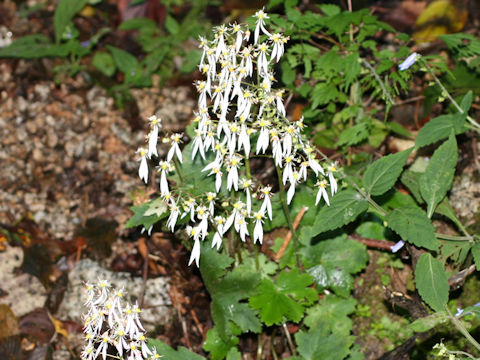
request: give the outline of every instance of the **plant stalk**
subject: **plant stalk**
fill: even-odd
[[[287,221],[289,229],[292,235],[293,242],[295,255],[298,268],[302,269],[298,254],[298,238],[296,234],[295,228],[294,228],[290,212],[288,206],[286,198],[285,190],[284,185],[282,181],[282,172],[280,168],[276,165],[277,174],[279,185],[280,197],[282,205],[283,212]]]

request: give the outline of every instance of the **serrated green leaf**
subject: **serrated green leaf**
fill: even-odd
[[[368,202],[359,194],[356,191],[348,189],[340,192],[333,196],[331,200],[331,205],[322,207],[318,213],[312,227],[312,236],[331,230],[336,229],[355,220],[357,216],[364,212],[368,209]]]
[[[261,324],[258,319],[256,311],[251,308],[243,301],[256,291],[256,287],[260,282],[260,274],[255,269],[247,267],[238,267],[224,275],[226,268],[232,263],[233,259],[224,254],[220,254],[204,242],[201,247],[202,260],[200,264],[200,270],[206,287],[212,298],[211,311],[215,326],[222,338],[226,341],[231,334],[230,329],[230,321],[239,327],[242,332],[259,332],[261,329]]]
[[[348,336],[351,332],[353,328],[353,322],[349,317],[355,310],[356,300],[352,298],[343,298],[330,294],[325,297],[315,306],[307,310],[304,322],[308,327],[312,328],[316,326],[321,322],[326,329],[331,332],[340,336]]]
[[[417,207],[403,206],[395,209],[391,212],[387,214],[386,219],[388,226],[402,237],[402,239],[407,241],[417,246],[426,248],[434,251],[438,250],[438,242],[435,236],[434,228],[430,220],[426,215],[424,211]]]
[[[459,113],[454,114],[442,115],[429,121],[429,122],[420,129],[415,142],[415,146],[417,149],[427,145],[429,145],[446,138],[453,132],[457,135],[466,131],[465,124],[466,115]]]
[[[336,146],[352,146],[357,144],[364,140],[368,137],[369,133],[370,126],[367,122],[363,122],[348,128],[340,134]]]
[[[349,353],[349,349],[353,342],[354,337],[342,337],[328,331],[328,330],[321,322],[318,325],[307,332],[301,331],[295,334],[295,339],[297,343],[297,350],[304,360],[317,360],[321,359],[338,360],[343,360]]]
[[[333,16],[339,14],[340,14],[341,10],[337,5],[331,4],[320,4],[322,5],[318,5],[322,11],[326,16]]]
[[[130,228],[138,226],[142,226],[146,229],[148,229],[160,219],[154,214],[147,216],[146,217],[145,213],[150,208],[148,203],[144,203],[139,206],[134,206],[129,209],[135,214],[126,222],[125,227]]]
[[[390,130],[398,135],[409,138],[412,137],[412,133],[410,132],[406,129],[400,124],[396,122],[387,122],[386,124],[387,126]]]
[[[57,5],[55,9],[54,18],[54,23],[55,39],[56,43],[59,43],[66,28],[76,14],[87,4],[87,0],[60,0]]]
[[[438,325],[447,322],[448,318],[444,312],[437,312],[426,317],[420,318],[416,320],[412,323],[407,326],[417,333],[425,332],[433,328]]]
[[[433,309],[438,312],[443,311],[448,300],[449,290],[448,278],[442,265],[429,253],[423,253],[419,259],[415,271],[415,281],[418,292],[424,301]]]
[[[270,279],[264,279],[258,287],[256,295],[251,296],[249,300],[249,305],[253,308],[259,310],[261,319],[268,327],[274,324],[279,325],[287,321],[299,322],[303,316],[305,305],[311,304],[317,297],[315,290],[309,287],[312,283],[313,279],[309,274],[300,274],[298,269],[294,269],[289,272],[282,271],[274,284]]]
[[[231,348],[227,355],[226,360],[242,360],[241,354],[237,348]]]
[[[307,270],[309,274],[313,276],[318,290],[321,291],[328,288],[334,291],[338,295],[342,297],[347,298],[353,288],[353,277],[342,269],[338,268],[326,268],[322,265],[317,265],[312,267]]]
[[[425,172],[420,179],[420,191],[423,198],[427,204],[427,215],[430,219],[439,203],[444,198],[452,183],[458,158],[458,152],[456,140],[454,135],[451,135],[449,139],[440,146],[434,153],[430,160]]]
[[[473,257],[476,267],[477,271],[480,271],[480,243],[475,243],[471,249]]]
[[[238,337],[234,335],[230,335],[225,341],[224,337],[220,336],[219,332],[216,327],[215,327],[207,331],[206,339],[203,345],[203,349],[210,352],[210,356],[211,360],[223,360],[232,348],[235,348],[239,341]],[[174,357],[170,360],[176,360]]]
[[[158,354],[161,355],[161,360],[206,360],[203,356],[198,355],[183,347],[179,347],[178,350],[175,350],[160,340],[158,339],[154,339],[148,338],[148,347],[156,349]]]
[[[363,184],[368,194],[375,195],[381,195],[392,188],[403,170],[403,168],[410,153],[412,152],[413,148],[400,152],[382,157],[370,165],[368,167],[363,177]]]

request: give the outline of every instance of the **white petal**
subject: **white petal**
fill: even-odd
[[[188,265],[189,267],[194,260],[196,264],[198,268],[199,267],[200,249],[200,242],[198,238],[196,239],[195,240],[194,247],[193,247]]]

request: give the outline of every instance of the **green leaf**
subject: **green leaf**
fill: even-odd
[[[348,189],[340,192],[333,196],[331,200],[331,205],[322,207],[317,215],[312,228],[312,236],[331,230],[333,230],[351,222],[359,215],[368,209],[368,202],[359,194],[356,191]]]
[[[312,277],[307,274],[300,274],[299,269],[294,269],[289,272],[282,271],[274,284],[270,279],[264,279],[258,287],[256,295],[251,296],[249,300],[249,305],[253,308],[259,310],[261,319],[268,327],[274,324],[279,325],[287,321],[299,322],[303,316],[306,305],[311,304],[317,298],[316,291],[309,287],[312,283]]]
[[[405,240],[419,247],[423,247],[434,251],[438,250],[438,242],[435,236],[434,228],[430,220],[426,215],[424,211],[417,207],[403,206],[395,209],[385,217],[389,227],[401,236],[403,240]]]
[[[420,179],[420,192],[427,204],[427,215],[430,219],[436,207],[440,201],[444,198],[452,183],[458,158],[458,152],[456,140],[454,135],[451,135],[449,139],[440,146],[434,153],[429,162],[425,172]]]
[[[416,140],[415,145],[417,149],[424,146],[432,144],[438,141],[449,137],[453,130],[456,135],[466,132],[465,123],[466,115],[459,113],[454,114],[443,115],[431,120],[421,128]]]
[[[147,28],[152,29],[156,29],[157,27],[156,23],[152,20],[147,18],[143,18],[139,17],[140,18],[135,18],[129,19],[121,23],[118,29],[121,30],[127,31],[132,30],[145,29]]]
[[[423,253],[419,259],[415,271],[415,281],[418,292],[424,301],[433,309],[439,312],[444,311],[445,305],[447,304],[449,293],[449,289],[448,278],[442,265],[429,253]]]
[[[440,324],[447,322],[448,318],[444,312],[437,312],[426,317],[420,318],[416,320],[412,323],[407,326],[417,333],[425,332],[431,329]]]
[[[103,52],[96,52],[93,58],[92,63],[94,67],[95,67],[106,76],[110,77],[114,75],[116,70],[115,62],[113,58],[109,53]]]
[[[356,300],[352,298],[346,298],[346,299],[330,294],[322,299],[317,305],[307,310],[304,322],[308,327],[312,328],[316,326],[320,323],[322,323],[328,331],[343,337],[349,335],[353,328],[353,322],[348,316],[355,311]]]
[[[471,249],[474,261],[477,271],[480,271],[480,243],[475,243]]]
[[[341,10],[337,5],[331,4],[320,4],[322,5],[318,5],[322,11],[326,16],[333,16],[339,14],[340,14]]]
[[[231,264],[232,259],[225,255],[218,254],[216,250],[212,250],[208,244],[203,243],[201,249],[202,259],[200,269],[205,284],[212,298],[211,310],[213,319],[216,327],[221,337],[225,340],[231,335],[230,328],[230,321],[239,327],[242,332],[259,332],[261,329],[261,324],[257,317],[257,313],[244,302],[255,290],[260,281],[260,276],[255,269],[250,269],[246,267],[240,268],[236,268],[224,276],[222,276],[227,266]]]
[[[294,68],[285,61],[283,61],[282,63],[281,61],[282,75],[281,73],[282,81],[283,83],[288,86],[288,85],[292,85],[294,81],[296,76],[296,72]]]
[[[154,201],[146,202],[139,206],[134,206],[130,208],[134,214],[127,222],[125,225],[126,228],[130,228],[138,226],[142,226],[146,229],[148,229],[158,221],[167,216],[169,214],[166,212],[162,212],[158,210],[158,207],[161,206],[158,202],[164,202],[160,197]],[[148,215],[145,214],[148,213]]]
[[[242,360],[242,358],[241,354],[237,348],[231,348],[227,355],[226,360]]]
[[[343,360],[349,353],[349,349],[353,342],[354,337],[341,337],[334,333],[329,332],[327,327],[320,322],[317,326],[307,332],[301,331],[295,334],[295,339],[297,343],[297,350],[304,360],[317,360],[321,359],[338,360]]]
[[[56,43],[59,43],[66,28],[76,14],[87,4],[87,0],[59,0],[59,1],[55,9],[54,18],[54,23],[55,39]]]
[[[420,188],[419,181],[422,174],[423,173],[416,172],[409,169],[405,171],[404,171],[400,179],[403,185],[405,185],[418,203],[423,205],[424,201],[420,192]]]
[[[208,330],[205,342],[204,341],[203,347],[206,351],[210,352],[210,358],[213,360],[222,360],[229,353],[232,348],[235,348],[239,341],[238,337],[234,335],[230,335],[225,341],[224,335],[222,337],[216,327]],[[176,358],[172,358],[171,360],[176,360]]]
[[[472,103],[473,95],[472,91],[470,90],[463,98],[461,102],[460,106],[465,113],[468,114],[468,112],[470,109]]]
[[[398,135],[409,138],[413,136],[411,132],[410,132],[397,122],[387,122],[386,125],[390,130]]]
[[[339,137],[336,146],[352,146],[357,144],[364,140],[368,137],[370,125],[366,122],[363,122],[348,128],[341,133]]]
[[[180,25],[179,24],[172,16],[168,15],[167,16],[165,20],[165,27],[170,34],[174,35],[178,33],[180,29]]]
[[[139,64],[136,58],[131,54],[119,48],[112,46],[108,45],[107,48],[112,53],[113,57],[118,68],[122,73],[126,74],[131,74],[132,71],[136,71],[139,67]]]
[[[377,195],[381,195],[393,187],[401,173],[409,155],[412,152],[413,148],[394,154],[387,155],[379,159],[372,164],[368,166],[363,177],[363,184],[368,194],[376,196]]]
[[[352,239],[347,239],[345,234],[332,239],[324,240],[314,245],[307,244],[299,251],[303,262],[307,268],[307,272],[312,275],[317,286],[320,291],[327,288],[331,289],[338,295],[344,297],[348,297],[353,287],[353,277],[349,274],[354,274],[359,272],[365,267],[368,260],[368,254],[364,245]]]
[[[68,49],[65,44],[61,45],[53,44],[43,35],[36,34],[34,35],[28,35],[18,39],[13,42],[8,46],[0,48],[0,58],[20,58],[29,59],[47,57],[66,57],[68,54]]]
[[[207,360],[202,356],[198,355],[183,347],[179,347],[178,350],[175,350],[160,340],[158,339],[154,339],[148,338],[148,346],[151,348],[156,348],[157,352],[161,357],[162,360]]]

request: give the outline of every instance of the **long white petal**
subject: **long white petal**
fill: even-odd
[[[194,260],[195,262],[197,267],[199,267],[200,251],[200,242],[198,238],[194,240],[196,241],[195,242],[191,253],[190,259],[188,265],[189,266],[191,265]]]

